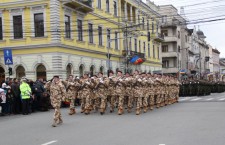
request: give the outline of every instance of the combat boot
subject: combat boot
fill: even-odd
[[[143,110],[144,112],[145,113],[146,113],[148,109],[147,105],[146,108],[145,106]]]
[[[131,113],[131,109],[133,108],[129,107],[128,108],[127,112],[130,113]]]
[[[58,122],[58,124],[62,124],[63,122],[62,118],[60,118]]]
[[[99,109],[101,115],[103,115],[105,112],[105,110],[101,108],[102,109]]]
[[[71,109],[70,110],[69,115],[72,115],[76,113],[75,109],[73,108]]]
[[[110,109],[110,113],[114,112],[114,107],[111,107]]]
[[[150,110],[153,110],[155,108],[152,106],[150,106]]]
[[[52,125],[52,127],[57,127],[57,123],[54,121]]]
[[[123,113],[123,108],[119,108],[118,111],[118,115],[122,115]]]
[[[157,103],[156,108],[159,108],[160,107],[160,103]]]
[[[136,115],[140,115],[140,108],[137,108],[136,111]]]
[[[85,109],[84,114],[85,112],[85,116],[86,115],[90,114],[90,110],[89,109]]]

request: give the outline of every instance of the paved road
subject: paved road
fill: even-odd
[[[126,113],[121,116],[116,115],[116,113],[112,114],[108,113],[102,116],[98,113],[93,113],[87,116],[78,112],[75,116],[67,116],[67,109],[62,109],[64,124],[58,127],[54,128],[51,127],[53,111],[41,113],[35,113],[28,116],[17,115],[17,116],[0,117],[0,144],[3,145],[157,145],[161,144],[170,145],[224,145],[225,141],[225,101],[192,101],[187,103],[185,101],[175,104],[146,113],[137,117],[133,111],[131,114]],[[213,97],[224,97],[225,94],[218,94],[216,95],[208,96],[208,98]]]
[[[209,96],[200,96],[196,97],[198,96],[190,97],[180,97],[179,101],[182,103],[191,102],[225,102],[225,94],[223,93],[215,93]]]

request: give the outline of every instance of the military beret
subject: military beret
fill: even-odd
[[[59,78],[59,75],[54,75],[53,78]]]
[[[123,72],[119,70],[116,72],[118,72],[122,73]]]
[[[97,73],[103,75],[103,73],[101,72]]]
[[[115,73],[111,70],[108,72],[113,74]]]

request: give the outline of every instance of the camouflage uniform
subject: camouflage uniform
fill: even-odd
[[[155,90],[154,87],[154,82],[152,78],[149,78],[148,81],[148,87],[149,101],[149,105],[151,111],[152,109],[153,111],[155,102],[154,95],[155,97],[154,93],[155,95],[154,90]]]
[[[136,115],[139,115],[140,114],[142,105],[143,91],[142,84],[143,86],[142,81],[142,80],[143,79],[139,78],[139,76],[136,76],[136,77],[133,81],[134,96],[136,100]]]
[[[122,77],[121,76],[116,78],[115,88],[115,92],[118,98],[118,115],[122,115],[124,110],[123,109],[124,100],[125,88],[125,83]]]
[[[69,115],[75,114],[76,113],[75,111],[75,107],[74,103],[77,96],[77,92],[80,85],[78,82],[67,81],[63,81],[64,85],[65,84],[67,92],[67,99],[68,99],[70,103],[70,108],[69,106],[70,110]]]
[[[92,99],[91,101],[92,90],[94,86],[94,83],[92,82],[87,78],[88,79],[82,79],[81,82],[81,87],[79,92],[81,100],[81,113],[85,112],[86,115],[89,114],[92,109],[91,107],[92,101],[91,103]]]
[[[131,77],[127,77],[125,80],[126,87],[125,94],[127,97],[127,103],[128,113],[130,113],[133,106],[134,97],[132,84],[133,80],[134,79],[130,76]]]
[[[147,78],[143,78],[142,80],[142,84],[143,98],[143,108],[144,106],[143,110],[145,114],[146,113],[148,109],[148,104],[149,96],[148,83],[148,79]]]
[[[108,91],[107,92],[109,93],[107,93],[110,104],[110,111],[111,113],[114,112],[115,102],[116,98],[115,87],[116,78],[114,77],[109,77],[108,80]]]
[[[54,114],[54,118],[53,127],[57,126],[55,125],[61,123],[62,123],[62,119],[60,109],[62,99],[63,100],[65,100],[66,96],[66,90],[62,82],[60,81],[56,82],[47,82],[45,86],[46,89],[50,91],[50,94],[51,104],[55,111]]]
[[[103,114],[105,113],[107,102],[107,87],[106,89],[108,82],[108,80],[103,78],[99,78],[95,80],[95,85],[96,83],[95,89],[96,91],[95,92],[97,96],[98,101],[99,99],[100,104],[99,109],[100,107],[100,113]]]

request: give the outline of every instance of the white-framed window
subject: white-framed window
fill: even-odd
[[[100,10],[101,8],[101,1],[103,0],[98,0],[98,5],[97,6]]]
[[[31,11],[31,33],[32,31],[31,36],[34,37],[45,37],[47,35],[46,32],[46,11],[45,9],[46,5],[41,5],[43,6],[38,6],[30,7]]]
[[[79,41],[83,41],[83,21],[81,19],[77,19],[77,25],[78,35],[78,39]]]
[[[106,12],[108,12],[109,14],[110,10],[110,4],[109,0],[106,0]]]
[[[71,38],[71,21],[70,16],[66,15],[65,16],[65,38]]]
[[[169,60],[163,60],[162,63],[162,67],[165,68],[169,68]]]
[[[117,7],[117,1],[114,0],[113,3],[114,12],[114,16],[117,16],[118,12],[118,7],[117,9],[118,5]]]
[[[109,29],[107,29],[107,47],[110,48],[111,48],[111,39],[110,41],[111,38],[110,34],[111,36],[111,30]]]
[[[99,46],[103,46],[103,38],[102,33],[103,31],[102,26],[98,26],[98,34]]]
[[[93,24],[92,23],[88,23],[88,27],[89,39],[89,43],[93,43]]]
[[[118,50],[118,43],[119,45],[118,40],[118,32],[115,32],[115,49]]]
[[[11,33],[12,31],[11,35],[12,39],[20,39],[25,37],[24,28],[24,9],[22,8],[19,8],[15,9],[10,9],[10,17],[11,23],[10,22]]]
[[[3,18],[0,10],[0,40],[3,40]]]

